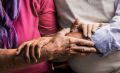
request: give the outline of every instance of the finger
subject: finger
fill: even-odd
[[[83,56],[83,53],[72,50],[70,50],[70,55],[81,55],[82,54]]]
[[[81,39],[70,37],[68,37],[69,39],[70,44],[74,44],[86,46],[94,46],[94,42],[93,42],[89,40]]]
[[[66,35],[66,34],[70,33],[70,28],[65,28],[60,31],[58,33],[62,35]]]
[[[85,56],[91,54],[89,53],[85,53],[73,50],[70,50],[70,55],[80,55]]]
[[[86,38],[87,36],[87,25],[86,24],[82,24],[83,34]]]
[[[41,55],[41,51],[42,47],[48,43],[49,43],[49,42],[51,39],[51,37],[47,38],[49,37],[42,37],[42,39],[38,41],[38,44],[37,42],[35,47],[36,49],[36,55],[38,58],[39,59]]]
[[[90,47],[80,46],[74,46],[76,47],[71,47],[71,51],[72,50],[84,53],[96,53],[96,49],[94,47]]]
[[[20,54],[23,50],[25,46],[25,44],[22,44],[17,50],[16,55],[20,55]]]
[[[86,56],[90,54],[91,53],[81,53],[78,55],[85,56]]]
[[[39,59],[41,55],[41,46],[40,48],[37,44],[35,47],[36,51],[36,58]]]
[[[37,62],[37,60],[35,56],[35,45],[31,45],[30,48],[30,53],[29,51],[30,55],[30,56],[34,62]]]
[[[40,52],[41,46],[45,45],[46,43],[48,41],[46,40],[46,42],[44,40],[43,41],[39,39],[35,41],[33,44],[35,49],[35,57],[38,59],[40,58],[41,52]],[[43,38],[42,38],[43,39]],[[46,39],[47,39],[47,38]]]
[[[28,63],[30,63],[30,60],[29,49],[30,46],[28,44],[26,45],[25,54],[25,58],[26,58]]]
[[[92,31],[94,33],[100,25],[99,23],[95,23],[97,24],[93,24]]]
[[[78,55],[80,52],[79,53],[73,50],[70,50],[69,53],[71,55]]]
[[[92,25],[90,23],[87,28],[88,28],[87,33],[88,31],[88,37],[90,38],[92,34]]]

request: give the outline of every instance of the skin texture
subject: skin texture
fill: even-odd
[[[0,49],[0,71],[3,73],[7,73],[12,69],[18,69],[22,67],[31,65],[32,64],[38,63],[42,61],[43,61],[43,59],[49,60],[53,60],[64,59],[65,57],[69,57],[67,59],[71,56],[73,55],[80,54],[96,53],[96,49],[92,46],[94,46],[94,43],[90,41],[86,40],[83,39],[85,39],[83,35],[83,34],[80,33],[77,28],[79,28],[74,26],[73,26],[71,30],[69,29],[64,29],[56,34],[54,37],[44,37],[32,40],[33,41],[29,41],[22,44],[19,48],[15,49]],[[28,50],[29,48],[29,52]],[[74,37],[76,38],[73,38]]]
[[[90,38],[93,33],[99,28],[105,25],[103,24],[105,23],[96,23],[90,24],[86,24],[83,22],[82,22],[78,19],[77,18],[73,24],[75,26],[76,24],[76,27],[82,31],[84,36],[84,37],[89,38]]]
[[[7,71],[5,70],[9,71],[9,69],[18,68],[22,67],[23,66],[28,66],[34,63],[29,63],[25,61],[24,57],[24,53],[21,54],[16,56],[17,49],[0,49],[0,71]],[[46,57],[45,55],[41,55],[41,56],[37,61],[38,64],[40,62],[44,59],[46,59]],[[72,36],[74,34],[75,37],[79,37],[81,35],[78,33],[72,33],[68,35]],[[48,49],[50,48],[51,45],[50,46],[51,43],[47,45],[44,47]],[[49,56],[47,57],[48,59],[46,60],[52,60],[53,58],[53,57]],[[50,54],[54,55],[53,52]],[[55,60],[55,57],[59,57],[57,56],[55,56],[54,58]],[[52,49],[54,46],[51,47]],[[95,52],[94,50],[93,52]]]
[[[52,60],[60,57],[61,56],[65,55],[76,54],[81,53],[82,50],[82,52],[85,51],[83,52],[87,51],[83,49],[85,48],[81,46],[86,46],[93,47],[94,45],[94,43],[92,41],[81,38],[77,38],[66,36],[67,35],[70,33],[70,28],[65,28],[67,29],[64,29],[55,34],[51,40],[49,41],[45,41],[49,38],[47,36],[44,40],[43,38],[45,37],[41,37],[40,39],[29,41],[24,43],[17,49],[18,51],[17,50],[18,55],[24,53],[25,59],[26,60],[28,61],[26,62],[37,62],[37,58],[38,60],[41,55],[41,53],[45,54],[47,58],[47,59]],[[88,51],[89,53],[89,50]]]
[[[30,63],[26,62],[26,56],[25,58],[24,53],[22,53],[19,55],[17,55],[17,49],[0,49],[0,69],[1,73],[7,73],[14,69],[18,69],[23,67],[26,66],[26,67],[30,65],[35,64],[35,61],[33,64],[32,62]],[[45,59],[43,55],[39,58],[39,59],[37,63],[38,63],[42,61],[44,60],[42,59]],[[45,38],[42,38],[43,41],[45,39],[45,41],[50,40],[52,38],[47,38],[47,40]]]

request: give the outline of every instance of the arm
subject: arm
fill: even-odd
[[[111,52],[113,51],[120,50],[120,36],[119,38],[120,34],[120,0],[116,0],[115,5],[116,3],[116,8],[115,15],[112,19],[108,24],[109,25],[104,26],[96,31],[92,36],[92,38],[91,38],[93,42],[94,42],[96,47],[99,52],[105,55],[106,55]]]
[[[28,63],[26,60],[25,55],[24,57],[24,52],[23,52],[19,55],[17,55],[17,49],[0,49],[0,70],[2,73],[6,71],[6,73],[10,72],[11,70],[16,69],[23,68],[24,66],[28,66],[36,63]],[[52,38],[50,37],[47,38],[43,37],[45,38],[38,38],[42,40],[41,41],[44,43],[47,42]],[[41,55],[41,56],[38,61],[37,63],[41,62],[42,61],[47,58],[43,56],[45,55]],[[46,42],[43,42],[44,41]]]
[[[38,14],[40,21],[39,23],[41,24],[39,25],[40,33],[43,35],[48,34],[55,33],[57,29],[56,28],[56,24],[55,13],[55,9],[54,5],[53,0],[37,0],[35,4],[37,4],[36,12],[37,10],[38,12],[36,13],[40,13]],[[22,66],[30,65],[31,64],[27,64],[26,61],[25,61],[23,56],[17,56],[15,55],[16,51],[16,49],[1,49],[0,52],[1,50],[2,54],[0,54],[0,64],[1,62],[0,66],[0,70],[2,71],[6,69],[7,69],[7,70],[11,68],[11,69],[16,68],[18,68]],[[16,58],[18,59],[15,59]]]
[[[24,57],[26,57],[24,55],[24,51],[22,54],[18,55],[16,55],[16,51],[18,50],[15,49],[0,49],[0,71],[7,71],[8,72],[13,69],[18,69],[22,67],[27,66],[34,64],[36,63],[27,63]],[[48,50],[46,51],[51,51],[51,52],[48,52],[47,55],[49,57],[46,57],[46,53],[45,55],[44,50],[43,51],[42,53],[41,51],[41,55],[37,62],[38,63],[46,59],[47,60],[51,60],[51,55],[52,57],[51,53],[52,54],[52,49],[53,51],[54,59],[56,58],[54,57],[57,57],[57,59],[60,58],[59,55],[60,54],[55,54],[59,56],[56,56],[54,55],[55,53],[54,54],[54,49],[56,52],[56,49],[61,48],[63,47],[61,46],[62,47],[56,46],[56,43],[52,42],[50,42],[50,43],[42,47],[42,48],[45,49],[44,48]],[[75,33],[70,33],[69,36],[78,38],[79,37],[80,38],[81,36],[81,34],[79,33],[77,33],[73,32]],[[42,41],[44,41],[44,39],[45,39],[45,43],[46,42],[52,39],[51,37],[47,38],[46,39],[44,38]],[[75,41],[78,45],[79,41],[78,42],[79,39],[77,39],[75,40],[77,41],[73,40],[73,44]],[[85,44],[87,44],[91,43],[92,42],[87,43],[89,42],[87,40]],[[65,44],[64,40],[62,43],[61,41],[61,45],[64,41]],[[65,52],[61,50],[62,52],[61,53]],[[82,42],[83,43],[81,39],[80,42]],[[58,41],[60,41],[59,38]],[[62,39],[61,36],[60,38]],[[64,43],[63,45],[65,46]],[[41,37],[40,39],[42,39]],[[51,50],[49,50],[50,48]],[[72,43],[72,40],[71,41]]]

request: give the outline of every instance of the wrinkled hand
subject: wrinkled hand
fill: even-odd
[[[99,27],[102,27],[104,24],[101,23],[94,23],[94,24],[86,24],[82,22],[78,19],[75,20],[75,22],[73,23],[74,27],[77,27],[78,29],[76,29],[78,31],[78,30],[82,30],[84,37],[89,37],[90,38],[93,32],[94,33]],[[75,29],[74,30],[75,30]]]
[[[97,52],[95,47],[93,46],[84,45],[83,47],[83,45],[79,45],[71,44],[70,47],[71,45],[70,49],[71,47],[71,51],[73,54],[84,55],[88,55],[92,53],[96,53]],[[69,36],[81,39],[87,40],[91,40],[89,39],[86,39],[83,35],[82,33],[78,32],[72,32],[67,35],[68,36]],[[86,42],[87,42],[88,41],[86,41]],[[91,42],[92,42],[93,41],[91,41]]]
[[[70,45],[75,44],[75,45],[81,45],[81,46],[94,46],[94,43],[88,40],[84,40],[84,39],[78,39],[79,38],[69,37],[69,36],[66,36],[68,33],[70,33],[70,28],[66,28],[66,29],[64,29],[57,33],[56,36],[53,37],[53,39],[47,44],[42,48],[42,50],[41,50],[43,54],[45,54],[48,59],[51,60],[62,57],[67,55],[75,54],[75,52],[77,52],[76,54],[78,54],[77,50],[78,51],[78,49],[79,49],[79,52],[80,50],[82,51],[83,50],[83,48],[82,49],[79,49],[78,47],[74,47]]]
[[[89,40],[91,39],[85,37],[85,34],[82,33],[86,32],[86,30],[84,31],[85,30],[81,31],[80,26],[80,24],[78,24],[78,20],[74,22],[76,23],[72,25],[71,29],[71,33],[68,34],[68,36],[75,37],[80,39],[84,39]],[[93,45],[92,47],[88,46],[81,46],[75,45],[73,44],[71,48],[73,50],[75,51],[73,52],[83,55],[88,55],[92,53],[96,53],[97,52],[95,47]],[[96,30],[99,25],[100,24],[95,24],[97,25],[93,24],[93,31],[91,28],[91,31],[90,29],[91,33]],[[81,26],[82,24],[84,28],[85,27],[86,29],[87,26],[86,25],[84,26],[82,23]],[[104,26],[106,24],[101,24],[101,26]],[[89,27],[89,26],[88,25],[88,27]],[[88,34],[87,33],[87,35],[88,35]],[[74,47],[75,47],[75,48],[74,49]],[[77,48],[77,49],[76,50],[76,48]],[[76,51],[78,52],[75,52]]]
[[[46,44],[53,38],[51,37],[41,37],[37,39],[35,39],[31,41],[26,42],[19,46],[21,47],[17,48],[17,55],[23,54],[25,58],[25,59],[29,64],[32,60],[32,62],[37,62],[37,61],[41,56],[41,48]]]

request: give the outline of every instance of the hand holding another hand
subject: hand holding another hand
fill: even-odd
[[[77,18],[73,24],[74,27],[77,27],[74,29],[78,30],[76,31],[81,30],[84,36],[85,37],[86,37],[90,38],[93,33],[99,28],[105,25],[102,23],[96,23],[90,24],[86,24],[78,19]],[[77,28],[78,29],[76,29],[76,28]]]
[[[40,38],[32,40],[32,41],[25,42],[17,48],[17,55],[23,55],[25,59],[28,63],[33,62],[37,62],[40,57],[41,59],[41,51],[42,47],[48,43],[52,38],[53,37],[40,37]]]
[[[47,44],[43,47],[43,49],[42,53],[46,53],[47,58],[49,58],[49,60],[52,60],[66,56],[79,54],[84,53],[91,53],[91,51],[94,52],[96,52],[96,49],[90,48],[92,49],[87,49],[89,48],[83,46],[87,46],[92,47],[94,46],[94,43],[88,40],[86,40],[82,38],[83,39],[71,37],[69,36],[68,33],[70,33],[70,28],[66,28],[62,30],[55,35],[57,36],[54,36],[52,40]],[[70,45],[74,45],[73,44],[77,46],[72,46]],[[72,36],[73,33],[71,33],[71,36]],[[78,35],[79,37],[79,32]]]
[[[24,54],[25,58],[28,62],[35,61],[36,63],[38,59],[42,56],[46,57],[48,60],[52,60],[62,57],[70,55],[83,54],[93,53],[97,51],[96,50],[93,46],[94,46],[94,43],[92,41],[88,40],[85,39],[81,33],[77,32],[70,32],[70,28],[66,28],[60,31],[53,37],[43,37],[30,41],[24,43],[17,49],[17,53],[18,55],[22,53]],[[74,47],[73,45],[74,43]]]

